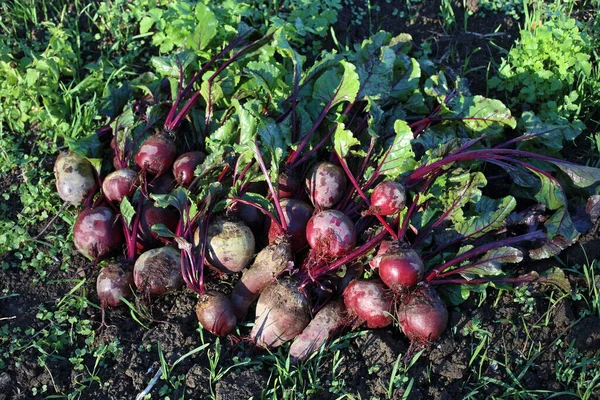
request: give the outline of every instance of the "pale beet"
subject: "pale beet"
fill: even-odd
[[[291,279],[282,279],[270,283],[261,293],[257,303],[255,324],[250,334],[251,340],[262,347],[274,348],[293,339],[301,333],[310,321],[310,312],[308,300],[300,290],[298,282]]]
[[[342,168],[334,164],[327,162],[320,162],[313,167],[307,176],[306,185],[309,197],[314,206],[319,209],[325,209],[333,207],[342,197],[346,193],[347,180],[346,176]]]
[[[312,217],[314,209],[308,203],[298,200],[285,198],[280,201],[281,206],[287,226],[287,233],[291,238],[292,251],[297,251],[305,248],[308,244],[306,237],[306,227],[309,219]],[[280,228],[277,224],[271,223],[268,234],[269,242],[273,241],[283,234]]]
[[[301,361],[305,360],[325,343],[336,335],[345,325],[345,307],[342,300],[338,299],[330,302],[321,309],[304,329],[300,335],[295,338],[288,353],[293,361]]]
[[[139,291],[147,295],[161,295],[171,291],[176,290],[182,287],[184,283],[181,273],[180,252],[171,247],[163,247],[149,250],[142,254],[135,263],[134,270],[134,282]]]
[[[75,247],[84,255],[91,260],[100,260],[118,251],[123,246],[124,237],[120,220],[114,212],[109,207],[95,207],[97,208],[87,209],[80,213],[73,227],[73,234]]]
[[[385,286],[379,280],[355,280],[348,285],[343,294],[344,302],[350,316],[355,317],[359,323],[366,323],[367,328],[382,328],[391,324],[393,320],[391,313],[392,303],[390,298],[386,292]]]
[[[235,315],[239,321],[245,316],[250,306],[257,298],[266,285],[273,281],[277,276],[292,265],[292,253],[290,244],[286,237],[282,236],[259,252],[250,268],[246,269],[238,282],[234,287],[232,291],[231,298]]]
[[[177,150],[173,141],[164,134],[157,134],[149,137],[142,143],[135,155],[135,163],[143,170],[158,176],[163,174],[171,169],[177,155]]]
[[[164,224],[171,232],[175,232],[179,221],[179,215],[167,208],[158,207],[154,206],[153,202],[149,201],[143,205],[140,216],[138,235],[139,240],[138,247],[142,249],[148,249],[163,245],[168,241],[160,236],[152,230],[152,226],[159,224]]]
[[[203,328],[217,336],[224,336],[233,330],[236,324],[237,320],[234,314],[229,298],[220,292],[214,291],[208,291],[200,296],[195,309],[197,317]]]
[[[448,321],[448,312],[445,304],[434,289],[430,286],[422,286],[417,288],[408,295],[403,297],[402,301],[398,309],[397,317],[401,328],[405,335],[413,342],[420,344],[426,344],[434,341],[445,331]]]
[[[219,218],[209,224],[206,246],[205,258],[210,265],[226,273],[233,273],[241,271],[249,265],[254,255],[255,247],[255,239],[253,234],[249,227],[242,222],[229,221],[222,218]],[[199,231],[195,231],[194,241],[197,246],[200,242]]]
[[[120,203],[123,198],[132,196],[136,191],[138,179],[138,174],[134,171],[128,168],[123,168],[112,172],[106,176],[102,185],[102,189],[105,196],[109,201]]]
[[[371,206],[368,213],[386,216],[394,215],[396,214],[405,207],[406,201],[406,190],[404,186],[398,182],[388,181],[384,181],[377,185],[374,189],[371,195]]]
[[[58,156],[54,165],[54,172],[56,183],[57,192],[62,200],[74,205],[78,205],[84,202],[87,198],[93,194],[97,186],[96,185],[95,173],[92,165],[88,160],[72,152],[62,152]]]
[[[206,159],[206,155],[199,151],[191,151],[193,152],[188,152],[181,155],[176,159],[173,165],[173,174],[178,184],[184,187],[188,187],[192,182],[194,178],[194,173],[197,166],[201,164]]]
[[[423,279],[424,269],[424,265],[420,256],[412,248],[399,248],[392,246],[388,252],[382,255],[379,264],[379,275],[382,281],[391,289],[396,292],[400,292],[409,288],[413,287]]]
[[[97,292],[102,308],[109,307],[115,307],[123,304],[121,298],[127,298],[132,296],[132,288],[134,284],[133,277],[133,273],[131,268],[125,268],[115,263],[111,263],[106,265],[101,269],[97,278],[96,286]]]
[[[354,226],[352,222],[346,215],[339,211],[335,210],[324,210],[312,217],[308,222],[306,228],[306,234],[307,240],[311,248],[320,256],[331,258],[339,257],[345,254],[356,245],[356,234]]]

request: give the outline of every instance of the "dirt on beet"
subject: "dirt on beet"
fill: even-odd
[[[527,313],[513,294],[488,290],[486,298],[479,304],[479,298],[472,298],[459,307],[449,310],[449,326],[441,338],[425,350],[404,378],[414,380],[409,399],[459,399],[470,394],[478,398],[504,395],[506,390],[499,382],[515,387],[559,392],[565,388],[556,378],[556,366],[568,356],[558,342],[572,342],[586,357],[598,357],[600,353],[600,319],[590,316],[580,320],[578,316],[584,304],[567,297],[552,304],[545,295],[533,295],[534,306]],[[440,1],[415,2],[403,18],[393,16],[398,2],[370,1],[379,11],[372,11],[370,24],[353,25],[354,17],[349,6],[340,11],[338,24],[334,27],[339,43],[356,42],[369,36],[369,29],[411,34],[417,46],[426,42],[430,44],[431,58],[445,66],[448,72],[460,75],[469,70],[467,77],[472,93],[485,94],[487,69],[494,66],[518,35],[518,22],[512,17],[488,12],[485,17],[479,16],[476,1],[466,1],[467,8],[472,13],[465,25],[463,2],[453,1],[457,29],[453,32],[444,31],[439,11]],[[161,365],[157,351],[159,345],[166,361],[171,364],[203,343],[194,311],[197,297],[191,290],[185,290],[156,299],[151,306],[153,320],[146,329],[133,320],[129,308],[123,307],[109,310],[106,317],[109,327],[101,329],[101,310],[87,306],[77,318],[90,320],[96,331],[96,344],[108,344],[117,339],[125,350],[96,371],[103,390],[94,381],[80,398],[88,399],[133,399],[146,388]],[[170,392],[169,398],[217,399],[228,400],[258,398],[273,381],[269,363],[248,362],[259,354],[244,338],[236,335],[220,339],[221,347],[216,346],[214,337],[205,332],[206,349],[183,359],[170,373],[181,378],[182,384]],[[0,281],[5,292],[17,295],[0,298],[1,328],[3,332],[27,332],[33,344],[38,334],[48,328],[48,322],[37,317],[41,306],[54,311],[58,303],[77,283],[82,274],[89,276],[82,291],[92,304],[99,304],[95,291],[95,271],[83,257],[74,255],[65,269],[61,259],[47,272],[46,285],[36,284],[36,272],[19,268],[15,253],[0,254],[1,260],[14,267],[0,270]],[[322,377],[320,387],[313,387],[315,399],[339,399],[338,386],[361,399],[387,398],[394,363],[418,352],[396,328],[365,332],[349,340],[349,347],[341,349],[341,356],[334,371],[329,361],[323,363],[317,373]],[[41,367],[36,358],[37,349],[24,345],[20,362],[8,362],[0,374],[0,400],[42,398],[54,393],[70,393],[77,387],[81,375],[72,369],[72,362],[58,354],[69,354],[69,348],[59,349]],[[586,236],[582,247],[574,245],[563,258],[569,262],[580,262],[600,256],[598,233],[597,229]],[[22,179],[16,172],[0,178],[0,192],[6,193]],[[239,274],[225,277],[214,289],[229,293]],[[470,357],[483,340],[486,363]],[[16,214],[21,206],[12,195],[5,215]],[[67,347],[83,349],[82,336],[75,335],[75,342],[65,341]],[[474,371],[485,378],[486,384],[479,387],[468,386],[465,382],[480,381]],[[84,364],[89,371],[94,370],[95,357],[85,355]],[[167,382],[159,381],[152,393],[152,398],[161,398],[160,389]],[[208,351],[214,357],[216,351],[220,352],[216,368],[209,363]],[[32,395],[32,387],[48,387],[48,393]],[[557,264],[546,260],[535,269],[542,270]],[[403,399],[403,390],[393,390],[391,399]],[[226,372],[214,383],[211,371]],[[573,286],[584,285],[573,276],[568,276]],[[247,335],[249,329],[241,328],[241,335]],[[590,398],[600,398],[599,390]]]

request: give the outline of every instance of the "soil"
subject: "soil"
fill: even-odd
[[[534,296],[535,307],[524,312],[524,305],[515,301],[514,295],[490,290],[481,304],[474,298],[451,310],[449,327],[438,341],[425,349],[404,379],[415,380],[408,399],[458,399],[470,395],[476,398],[508,395],[504,382],[510,387],[561,392],[566,387],[556,379],[556,367],[569,360],[565,348],[557,345],[559,341],[571,343],[586,357],[598,357],[600,353],[600,319],[588,316],[579,322],[579,313],[585,303],[567,298],[551,304],[546,296]],[[221,339],[219,347],[213,335],[199,333],[194,310],[196,294],[186,289],[181,292],[160,297],[152,305],[153,321],[146,330],[130,318],[128,309],[122,307],[107,311],[108,328],[101,328],[102,315],[99,309],[88,306],[78,318],[91,320],[97,330],[96,341],[107,344],[117,338],[124,348],[123,353],[105,359],[106,366],[97,370],[102,390],[94,383],[80,395],[85,399],[134,399],[148,384],[160,366],[157,350],[159,343],[166,360],[170,363],[206,342],[210,342],[208,349],[186,357],[170,373],[180,384],[169,394],[169,398],[218,399],[227,400],[259,398],[263,390],[273,385],[269,360],[241,366],[235,364],[262,355],[239,336]],[[517,35],[517,22],[510,16],[487,13],[486,18],[478,17],[475,0],[466,3],[476,13],[468,19],[468,31],[444,32],[439,15],[439,1],[426,1],[413,4],[411,24],[407,18],[392,18],[394,6],[385,1],[370,1],[381,8],[371,16],[375,26],[395,33],[409,32],[417,45],[431,42],[432,57],[451,71],[461,75],[468,58],[469,79],[472,92],[486,94],[486,68],[498,63],[503,52],[491,42],[507,50]],[[350,339],[333,372],[330,359],[324,361],[318,373],[322,380],[316,385],[297,388],[299,394],[311,389],[314,399],[339,399],[341,382],[346,391],[361,399],[386,398],[394,364],[398,358],[417,353],[400,331],[392,329],[367,331]],[[0,270],[0,281],[6,293],[19,293],[16,297],[0,298],[0,314],[2,329],[38,332],[46,328],[47,322],[36,318],[40,304],[51,310],[56,308],[57,301],[73,288],[72,280],[75,271],[83,270],[89,264],[82,256],[74,256],[69,262],[69,270],[61,270],[62,259],[48,272],[46,285],[35,284],[34,272],[17,268]],[[50,356],[45,367],[40,367],[34,356],[37,350],[22,348],[23,360],[8,364],[0,374],[0,400],[42,398],[54,393],[69,393],[78,387],[78,375],[67,358]],[[368,35],[365,25],[353,25],[354,16],[348,7],[341,12],[336,29],[340,42],[361,40]],[[211,380],[208,352],[221,351],[216,371],[224,374],[214,385]],[[487,361],[473,367],[471,356],[482,340],[487,341],[484,347]],[[600,254],[596,230],[583,245],[589,256]],[[573,245],[562,258],[571,262],[583,259],[581,248]],[[0,192],[9,192],[8,188],[20,179],[16,173],[0,179]],[[95,279],[89,278],[84,288],[90,301],[99,304],[95,291]],[[462,1],[455,5],[458,28],[463,26]],[[47,385],[49,392],[33,397],[31,388]],[[152,392],[152,398],[163,397],[159,393],[165,382],[160,380]],[[86,354],[85,363],[91,372],[94,368],[95,357]],[[16,264],[13,254],[1,254],[0,260]],[[401,399],[405,393],[395,389],[390,398]],[[66,346],[83,349],[84,343],[75,341]],[[573,286],[582,285],[575,277],[570,277]],[[488,382],[479,388],[468,382]],[[70,348],[62,348],[59,354],[70,354]],[[539,269],[557,264],[546,261]],[[12,202],[11,210],[17,211],[20,205]],[[599,390],[591,398],[600,398]],[[548,325],[543,326],[549,311]],[[365,1],[355,0],[357,6]],[[526,361],[533,358],[531,366]]]

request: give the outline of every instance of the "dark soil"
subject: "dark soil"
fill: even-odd
[[[557,365],[567,359],[565,347],[558,346],[559,341],[571,343],[587,357],[598,357],[600,353],[600,319],[590,316],[576,324],[583,302],[574,302],[568,297],[551,305],[547,296],[534,296],[534,309],[524,311],[524,305],[514,302],[514,294],[490,292],[480,305],[475,298],[450,311],[450,326],[438,341],[426,349],[405,378],[415,380],[408,399],[460,399],[470,394],[476,398],[508,395],[506,387],[559,392],[566,388],[556,377]],[[97,372],[103,390],[93,381],[80,397],[86,399],[134,399],[148,384],[160,366],[158,345],[169,364],[203,343],[194,312],[196,295],[188,290],[154,300],[152,307],[154,321],[146,330],[130,318],[128,309],[123,307],[107,311],[107,321],[112,327],[100,329],[101,311],[88,306],[78,318],[92,320],[96,330],[96,342],[108,344],[117,338],[125,350],[113,358],[107,358]],[[517,35],[517,22],[511,17],[488,13],[484,19],[475,15],[469,18],[467,31],[463,30],[462,1],[455,4],[456,32],[445,32],[439,17],[439,1],[424,1],[412,7],[413,22],[392,17],[394,6],[383,0],[370,2],[381,10],[372,14],[372,26],[396,33],[409,32],[417,46],[427,41],[431,44],[432,57],[453,73],[462,75],[465,69],[473,71],[467,74],[472,92],[486,94],[486,68],[499,62],[502,52],[493,43],[507,50]],[[173,369],[170,398],[217,399],[227,400],[260,398],[262,392],[273,386],[272,359],[264,356],[238,337],[225,338],[217,345],[213,336],[204,333],[208,348],[186,358]],[[318,373],[320,380],[317,384],[304,380],[304,387],[295,388],[298,395],[311,391],[315,399],[337,399],[345,391],[361,399],[386,398],[393,367],[397,359],[416,352],[397,329],[371,330],[348,341],[348,347],[341,350],[342,357],[334,372],[331,359],[325,359]],[[48,272],[47,285],[35,284],[35,272],[14,268],[0,271],[0,281],[6,293],[18,293],[14,297],[0,298],[0,313],[3,335],[31,329],[32,344],[36,334],[47,328],[47,322],[36,317],[42,304],[49,310],[57,309],[57,301],[73,288],[74,271],[85,269],[89,263],[79,255],[70,260],[70,271],[63,271],[59,262]],[[21,349],[22,358],[7,363],[0,375],[0,400],[42,398],[55,393],[70,393],[77,388],[79,377],[69,360],[58,354],[70,354],[70,349],[85,348],[83,336],[75,335],[76,340],[49,358],[44,368],[36,360],[37,350],[32,347]],[[361,40],[369,34],[367,24],[355,25],[353,15],[347,6],[341,13],[336,28],[340,42]],[[221,352],[216,371],[224,374],[216,383],[211,382],[208,352]],[[0,179],[0,193],[8,192],[20,179],[16,172]],[[99,304],[95,291],[95,277],[90,276],[83,292],[93,304]],[[590,253],[598,254],[599,247],[596,232],[584,247]],[[482,351],[487,352],[484,362],[471,356],[482,340],[487,341]],[[574,246],[563,259],[581,260],[583,252]],[[152,390],[152,398],[163,398],[161,390],[169,384],[162,380]],[[12,200],[2,205],[7,215],[21,206]],[[32,388],[47,385],[48,393],[32,396]],[[84,359],[90,371],[94,369],[95,358],[88,354]],[[11,254],[1,254],[0,258],[12,265]],[[401,399],[404,393],[396,389],[390,398]],[[469,1],[468,5],[475,12],[477,2]],[[574,286],[583,284],[572,277]],[[248,334],[248,328],[240,328],[242,334]],[[1,343],[2,352],[10,351]],[[591,396],[600,399],[600,391]],[[358,6],[365,1],[355,0]]]

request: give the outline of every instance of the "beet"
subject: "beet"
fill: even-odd
[[[206,158],[205,154],[199,151],[191,151],[193,152],[188,152],[181,155],[176,159],[173,165],[173,174],[178,184],[184,187],[188,187],[192,182],[195,176],[194,175],[195,170],[198,165],[202,164]]]
[[[419,286],[409,294],[403,297],[402,301],[398,309],[397,317],[401,328],[405,335],[413,342],[420,344],[427,344],[436,340],[445,331],[448,321],[448,312],[445,304],[434,289],[430,286]]]
[[[171,247],[163,247],[149,250],[142,254],[135,263],[134,270],[134,281],[137,288],[146,295],[160,295],[181,288],[184,283],[181,273],[180,260],[180,252]]]
[[[379,275],[382,281],[391,289],[396,292],[400,292],[408,288],[413,287],[423,279],[424,269],[424,265],[420,256],[412,248],[402,248],[392,245],[388,251],[381,256],[379,263]]]
[[[361,323],[365,322],[368,328],[382,328],[391,324],[393,320],[391,313],[392,303],[386,292],[385,287],[379,280],[355,280],[348,285],[343,294],[344,302],[350,316],[355,317]]]
[[[291,238],[292,251],[297,251],[305,248],[308,244],[306,236],[306,228],[308,221],[313,215],[313,208],[307,203],[299,200],[284,198],[280,202],[286,223],[287,223],[287,233]],[[283,234],[277,224],[271,223],[268,234],[269,242],[273,242],[275,239]]]
[[[177,182],[171,172],[167,172],[155,178],[148,183],[148,189],[149,193],[154,194],[170,194],[175,187]]]
[[[371,206],[368,213],[386,216],[390,216],[396,214],[405,207],[406,201],[406,189],[401,183],[390,181],[383,181],[375,187],[371,195]]]
[[[226,220],[222,218],[218,218],[209,225],[208,229],[207,244],[205,257],[207,262],[212,266],[226,273],[233,273],[238,272],[247,267],[250,263],[254,255],[255,247],[255,240],[252,231],[242,222],[235,222]],[[199,230],[195,231],[194,241],[197,246],[200,243]]]
[[[237,320],[233,312],[232,306],[229,298],[222,293],[215,291],[209,291],[200,295],[195,311],[199,321],[206,330],[217,336],[224,336],[233,330],[236,324]]]
[[[301,185],[301,182],[296,175],[294,171],[288,168],[284,168],[279,176],[278,183],[278,192],[280,198],[288,198],[293,196],[297,192]]]
[[[81,212],[76,221],[73,228],[74,243],[76,248],[88,258],[92,260],[100,260],[110,255],[120,249],[123,243],[124,239],[121,222],[115,213],[109,207],[96,207],[98,208],[87,209]]]
[[[312,217],[308,222],[306,228],[306,234],[307,240],[311,248],[315,250],[317,254],[324,257],[333,258],[339,257],[345,254],[356,245],[356,234],[353,223],[346,215],[339,211],[335,210],[324,210]]]
[[[379,268],[379,264],[383,255],[387,252],[392,243],[393,242],[385,240],[381,242],[381,243],[376,254],[373,258],[369,263],[372,269],[377,269]]]
[[[86,159],[72,152],[62,152],[58,156],[54,165],[54,173],[56,181],[57,192],[62,200],[74,205],[78,205],[84,202],[96,190],[96,182],[94,169],[90,162]]]
[[[159,176],[171,169],[177,155],[177,150],[173,141],[164,134],[156,134],[147,138],[141,145],[135,155],[135,163],[142,169],[154,175]]]
[[[132,287],[134,284],[132,268],[125,268],[116,263],[112,263],[106,265],[101,269],[97,278],[96,286],[97,292],[102,308],[109,307],[115,307],[124,304],[120,298],[129,298],[132,294]]]
[[[166,240],[160,237],[156,232],[152,231],[152,226],[156,224],[163,224],[172,232],[176,231],[179,220],[179,216],[168,208],[155,207],[151,201],[149,201],[143,205],[140,217],[138,236],[140,240],[139,247],[145,250],[166,244]]]
[[[135,192],[137,187],[138,175],[136,172],[128,168],[123,168],[112,172],[106,176],[102,185],[102,189],[105,196],[109,201],[120,203],[123,198],[132,196]]]
[[[320,162],[313,167],[307,176],[306,184],[309,197],[313,205],[318,209],[324,209],[333,207],[342,197],[345,193],[347,184],[347,178],[342,168],[329,162]]]

